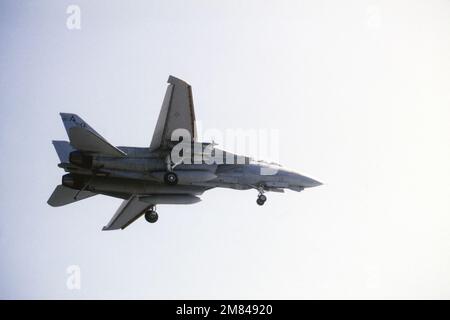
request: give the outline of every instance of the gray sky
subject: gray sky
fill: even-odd
[[[0,131],[1,164],[0,225],[0,298],[450,298],[450,133],[450,1],[433,1],[133,1],[132,7],[126,1],[0,1]],[[58,112],[76,112],[114,145],[149,146],[169,73],[192,84],[197,118],[205,129],[278,129],[280,139],[278,159],[282,164],[325,182],[323,186],[300,193],[269,194],[265,207],[256,206],[256,192],[219,189],[204,193],[202,202],[189,206],[158,206],[159,222],[152,226],[141,219],[122,232],[100,232],[122,201],[99,196],[57,209],[45,204],[62,174],[51,139],[67,139]],[[81,30],[70,30],[66,28],[67,8],[72,3],[81,8]],[[81,268],[81,290],[68,290],[66,269],[73,264]]]

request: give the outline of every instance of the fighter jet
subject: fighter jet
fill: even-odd
[[[103,230],[124,229],[143,215],[148,222],[155,223],[158,219],[155,205],[166,204],[191,204],[201,201],[200,196],[207,190],[218,187],[240,190],[256,189],[258,193],[256,204],[263,206],[267,199],[265,193],[269,191],[282,192],[286,189],[298,191],[321,185],[320,182],[275,164],[259,161],[220,149],[214,143],[197,142],[196,125],[191,86],[183,80],[170,76],[166,92],[151,142],[149,147],[139,147],[113,146],[80,117],[71,113],[60,113],[69,141],[52,141],[60,161],[58,166],[67,172],[48,200],[50,206],[58,207],[97,195],[104,195],[124,199],[112,218]]]

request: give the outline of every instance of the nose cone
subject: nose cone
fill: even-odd
[[[318,181],[311,178],[305,177],[304,178],[304,182],[303,182],[305,187],[316,187],[322,185],[322,183]]]
[[[304,188],[308,188],[315,187],[322,185],[322,183],[314,179],[310,178],[292,170],[291,170],[283,169],[285,170],[280,170],[280,171],[279,175],[282,180],[288,183],[292,187],[294,187],[300,190]]]
[[[296,177],[296,184],[305,188],[316,187],[322,185],[322,183],[318,181],[308,177],[304,176],[300,174],[297,174]]]

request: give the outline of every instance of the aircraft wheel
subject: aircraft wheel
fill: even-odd
[[[262,206],[263,204],[264,206],[265,201],[262,200],[258,197],[256,201],[258,205]]]
[[[268,199],[267,198],[265,195],[261,194],[258,196],[258,200],[259,199],[263,202],[264,202]]]
[[[150,210],[145,213],[145,217],[146,221],[150,223],[154,223],[157,222],[158,218],[158,215],[156,211]]]
[[[171,185],[176,185],[178,183],[178,179],[177,175],[173,172],[167,172],[164,176],[164,180],[166,184]]]

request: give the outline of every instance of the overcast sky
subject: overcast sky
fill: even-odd
[[[450,1],[146,1],[93,1],[4,1],[0,1],[0,163],[0,298],[437,298],[450,298]],[[205,193],[200,203],[186,206],[158,205],[159,222],[151,225],[141,218],[124,231],[101,232],[122,201],[100,195],[62,208],[52,208],[45,203],[63,174],[50,140],[67,139],[58,112],[76,112],[114,145],[149,146],[170,73],[192,84],[197,118],[204,129],[276,130],[279,134],[278,162],[325,183],[321,186],[300,193],[270,194],[263,208],[255,204],[257,192],[216,189]],[[77,5],[81,11],[80,29],[67,29],[68,5]],[[80,269],[81,288],[71,290],[67,285],[71,265]]]

